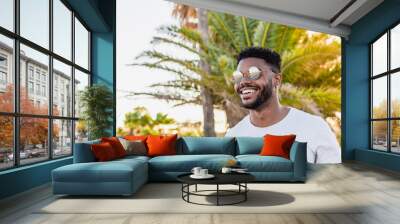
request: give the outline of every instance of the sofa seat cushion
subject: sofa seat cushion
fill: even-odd
[[[249,172],[293,172],[293,163],[289,160],[285,158],[276,156],[271,156],[249,155],[239,155],[235,157],[238,160],[239,164],[242,168],[247,168]]]
[[[113,161],[113,162],[118,161],[126,161],[128,162],[133,160],[134,161],[136,160],[146,162],[151,158],[147,156],[131,155],[130,155]]]
[[[137,159],[126,160],[122,159],[123,160],[119,160],[104,162],[100,162],[80,163],[72,164],[57,168],[52,173],[53,177],[53,181],[62,182],[131,182],[133,176],[135,176],[141,172],[146,176],[148,174],[143,172],[147,170],[147,162]]]
[[[155,157],[149,160],[149,170],[155,172],[153,171],[174,172],[190,172],[193,167],[200,167],[208,169],[214,172],[218,171],[226,164],[229,159],[235,159],[232,155],[212,154],[204,154],[202,155],[183,155],[165,156],[161,156]]]

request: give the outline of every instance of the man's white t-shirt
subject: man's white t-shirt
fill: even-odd
[[[295,108],[290,107],[289,113],[279,122],[267,127],[257,127],[251,124],[249,114],[232,128],[227,131],[226,136],[238,137],[242,136],[257,137],[261,137],[266,134],[277,135],[281,135],[296,134],[296,141],[301,142],[307,142],[307,161],[310,163],[341,163],[341,150],[333,132],[331,130],[329,126],[321,117],[304,112]]]

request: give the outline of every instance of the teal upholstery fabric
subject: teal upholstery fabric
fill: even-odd
[[[235,142],[233,137],[183,137],[178,139],[177,146],[177,154],[191,155],[204,154],[218,154],[235,155]]]
[[[263,137],[236,137],[236,155],[255,154],[259,154],[261,151],[264,142]]]
[[[291,148],[290,155],[290,159],[293,163],[294,168],[293,171],[293,178],[298,181],[304,181],[306,180],[307,168],[307,143],[303,142],[299,142],[295,141],[292,146]]]
[[[222,155],[210,154],[208,155],[181,155],[165,156],[161,156],[155,157],[149,160],[149,168],[150,172],[159,171],[163,171],[167,172],[171,171],[176,172],[190,172],[193,167],[202,167],[208,169],[213,172],[219,171],[225,164],[226,166],[227,161],[231,159],[236,159],[230,155]]]
[[[52,184],[53,190],[53,194],[64,195],[120,195],[127,196],[131,195],[137,191],[138,187],[134,189],[131,182],[94,182],[96,183],[90,182],[63,182],[53,181]],[[136,181],[140,181],[140,179],[136,179]],[[140,186],[147,182],[145,181]]]
[[[293,172],[293,165],[292,161],[282,157],[272,156],[249,155],[239,155],[235,157],[238,160],[240,167],[249,169],[248,170],[248,171],[253,172]]]
[[[52,171],[53,191],[56,194],[85,195],[130,195],[137,191],[142,185],[148,181],[148,165],[144,158],[134,159],[126,159],[104,162],[76,163],[61,167],[58,168]]]
[[[79,143],[75,143],[74,147],[73,158],[73,162],[76,163],[95,162],[96,160],[91,150],[91,145],[100,143],[100,140],[93,140],[95,141],[91,141]]]
[[[85,163],[73,164],[67,165],[57,169],[53,170],[53,179],[56,181],[61,181],[84,182],[106,182],[110,181],[113,182],[117,182],[130,181],[132,172],[135,167],[136,163],[126,164],[110,162],[96,162],[92,163]]]
[[[114,162],[118,162],[116,161],[123,162],[128,162],[128,163],[132,161],[133,159],[133,161],[138,160],[145,162],[146,162],[151,158],[146,156],[145,156],[129,155],[131,156],[126,156],[126,157],[111,161]]]
[[[256,177],[256,181],[268,182],[273,181],[305,181],[307,166],[306,153],[307,147],[306,143],[295,142],[292,146],[290,153],[290,160],[280,157],[258,155],[263,144],[263,138],[243,137],[234,138],[226,137],[221,138],[213,137],[184,137],[178,139],[176,146],[178,155],[161,156],[150,158],[146,156],[130,156],[107,162],[96,162],[90,147],[91,144],[99,143],[99,140],[75,144],[74,157],[74,164],[56,168],[52,173],[54,194],[85,195],[130,195],[134,193],[148,181],[175,181],[178,175],[190,172],[193,167],[199,166],[208,169],[212,172],[217,172],[226,165],[228,160],[236,159],[241,167],[246,168]]]

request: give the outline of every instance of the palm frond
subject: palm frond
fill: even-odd
[[[198,67],[199,60],[189,60],[179,59],[169,55],[160,52],[155,50],[149,50],[143,52],[135,58],[137,59],[146,58],[160,60],[165,63],[172,63],[202,76],[206,76],[209,74]]]
[[[255,46],[264,47],[262,48],[266,47],[269,28],[271,23],[265,22],[259,22],[257,27],[254,33],[254,44]]]
[[[289,53],[285,54],[282,59],[282,73],[284,78],[284,82],[296,83],[296,85],[301,86],[308,86],[331,85],[328,81],[324,81],[324,79],[320,78],[321,74],[332,68],[332,65],[339,63],[340,52],[340,48],[333,45],[320,44],[314,43],[310,43],[304,46],[296,48]],[[337,73],[328,73],[336,77],[332,79],[336,79],[340,77],[340,74],[336,68]]]
[[[164,37],[155,36],[150,43],[151,44],[155,45],[166,44],[170,44],[179,48],[182,48],[194,54],[199,55],[200,55],[200,51],[199,53],[198,50],[192,46],[189,46],[181,42],[179,42],[175,40]]]
[[[224,39],[228,39],[232,47],[238,52],[240,51],[240,46],[236,41],[236,39],[234,33],[231,28],[228,25],[221,17],[219,13],[210,12],[209,15],[211,19],[210,20],[211,25],[215,28],[215,32],[219,32],[219,35],[224,37]]]

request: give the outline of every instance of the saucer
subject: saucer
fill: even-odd
[[[210,179],[215,177],[215,176],[211,174],[203,175],[196,175],[192,174],[191,176],[190,174],[190,178],[197,179]]]

